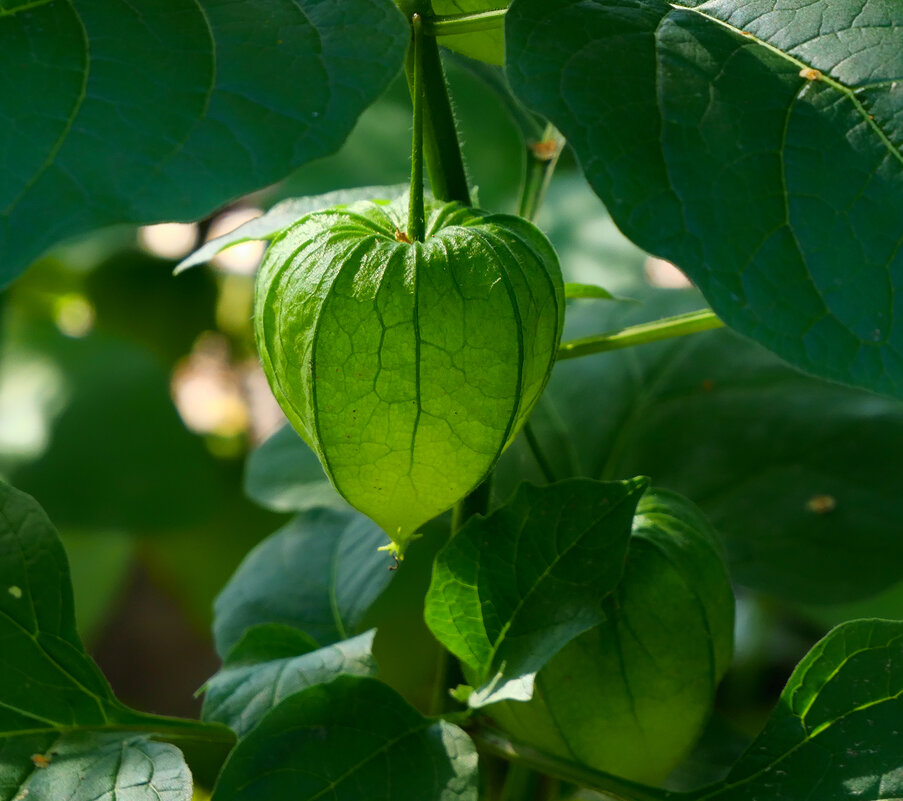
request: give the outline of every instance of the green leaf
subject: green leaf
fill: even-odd
[[[195,266],[208,262],[220,252],[243,242],[258,240],[268,240],[289,227],[304,215],[327,208],[360,200],[394,199],[409,188],[404,183],[390,186],[372,186],[338,190],[308,197],[288,198],[277,203],[264,214],[241,225],[227,233],[208,241],[178,264],[174,272],[178,274]]]
[[[215,602],[214,638],[219,653],[225,657],[250,627],[264,623],[280,623],[304,631],[320,645],[327,645],[348,638],[373,602],[387,585],[392,575],[387,569],[392,560],[376,549],[385,542],[385,535],[372,521],[351,510],[316,509],[301,514],[250,552]]]
[[[96,801],[109,798],[118,801],[190,801],[192,797],[192,777],[181,753],[174,746],[149,740],[143,737],[112,734],[80,733],[54,738],[29,737],[0,745],[0,801],[84,801]],[[33,755],[44,756],[50,762],[46,767],[38,768],[32,763]]]
[[[524,701],[532,696],[534,674],[570,640],[604,620],[602,601],[621,579],[634,511],[647,483],[645,479],[604,483],[579,478],[544,487],[522,484],[510,502],[486,518],[473,517],[437,556],[425,608],[425,620],[439,641],[476,674],[477,690],[468,698],[471,708],[506,699]]]
[[[857,801],[864,799],[895,799],[903,796],[903,778],[900,771],[900,756],[903,745],[899,722],[903,711],[903,623],[896,621],[865,620],[849,622],[833,630],[810,651],[793,672],[766,727],[722,782],[690,796],[695,800],[714,799],[721,801],[816,798],[822,801]]]
[[[623,577],[614,591],[604,600],[605,621],[568,644],[536,675],[534,698],[527,703],[504,703],[489,711],[515,738],[545,752],[636,781],[660,783],[686,755],[702,731],[713,704],[716,687],[730,664],[733,636],[733,597],[716,532],[693,504],[671,492],[651,489],[639,501]]]
[[[246,495],[260,505],[278,511],[304,511],[318,507],[349,509],[348,504],[335,490],[325,473],[316,454],[300,437],[290,425],[285,425],[271,436],[249,455],[245,468],[244,489]]]
[[[40,2],[8,7],[0,19],[0,73],[16,77],[0,101],[0,116],[18,123],[1,127],[0,152],[5,153],[0,196],[0,282],[8,282],[45,248],[68,236],[113,223],[199,218],[239,195],[281,179],[294,167],[338,149],[361,112],[378,97],[401,67],[408,36],[407,26],[391,0],[344,0],[339,4],[314,0],[252,0],[238,4],[188,0],[118,4],[76,0],[72,3]]]
[[[898,501],[903,490],[903,406],[898,401],[808,378],[749,341],[723,330],[559,363],[532,418],[532,428],[558,477],[578,475],[601,479],[641,474],[697,503],[724,539],[732,578],[744,586],[806,603],[836,603],[869,596],[898,581],[903,548],[899,533]],[[698,306],[699,294],[691,291],[635,291],[643,307],[607,303],[569,309],[567,339],[677,313]],[[499,498],[504,498],[522,479],[541,480],[534,458],[522,438],[506,452],[495,475]]]
[[[202,719],[228,724],[240,738],[259,723],[261,718],[287,696],[311,686],[330,681],[340,675],[370,676],[376,674],[376,666],[371,654],[375,629],[353,638],[322,648],[296,628],[275,624],[265,624],[250,628],[228,655],[222,668],[206,685]]]
[[[503,26],[501,24],[488,29],[463,34],[438,36],[438,43],[443,46],[469,57],[492,64],[501,65],[505,63],[505,46]],[[509,3],[504,0],[431,0],[431,6],[436,15],[446,15],[472,14],[506,7]]]
[[[676,263],[695,281],[723,321],[809,372],[890,394],[903,395],[903,329],[896,325],[903,224],[903,5],[872,0],[816,1],[794,9],[772,0],[751,3],[647,0],[515,0],[507,18],[508,71],[513,87],[529,107],[546,116],[566,135],[593,186],[622,230],[643,248]]]
[[[435,722],[422,716],[387,686],[371,678],[343,676],[328,684],[317,685],[288,697],[264,717],[260,724],[244,738],[229,757],[214,793],[214,801],[256,801],[286,797],[296,801],[309,801],[326,796],[341,801],[477,801],[477,754],[467,734],[445,721]]]
[[[122,741],[124,731],[156,733],[177,741],[210,743],[215,748],[232,745],[232,735],[224,726],[136,713],[119,702],[93,660],[86,654],[76,631],[71,585],[64,549],[46,515],[32,498],[0,482],[0,643],[0,755],[0,790],[18,789],[34,769],[30,754],[50,755],[55,748],[67,748],[68,738],[82,736],[82,730],[111,735],[109,742]],[[85,796],[86,800],[97,798],[101,793]]]

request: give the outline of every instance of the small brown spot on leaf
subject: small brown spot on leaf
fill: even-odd
[[[834,510],[837,504],[835,497],[828,494],[820,494],[812,497],[807,501],[806,506],[807,510],[816,514],[826,514]]]
[[[819,70],[812,68],[807,67],[800,70],[799,75],[803,78],[809,81],[815,81],[820,80],[823,76]]]
[[[411,244],[412,242],[407,233],[400,230],[396,229],[394,233],[394,237],[397,242],[408,244]]]

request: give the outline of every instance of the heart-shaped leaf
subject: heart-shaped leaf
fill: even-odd
[[[512,86],[528,106],[548,117],[569,139],[590,182],[624,232],[644,249],[673,261],[691,277],[726,324],[759,341],[799,367],[828,378],[903,396],[903,329],[897,324],[903,249],[903,6],[894,2],[818,0],[793,7],[776,0],[740,3],[729,0],[586,0],[514,0],[506,21],[507,63]]]
[[[115,3],[75,0],[69,3],[7,2],[0,18],[0,72],[11,80],[0,98],[0,117],[14,123],[0,126],[0,270],[0,283],[8,282],[48,246],[68,236],[113,223],[200,218],[234,197],[283,178],[294,167],[338,149],[359,115],[382,92],[401,67],[409,32],[392,0],[250,0],[240,3],[182,0]]]

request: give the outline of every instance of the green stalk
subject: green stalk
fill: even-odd
[[[686,335],[722,327],[724,323],[709,308],[650,322],[614,330],[600,334],[562,343],[557,354],[557,360],[570,359]]]
[[[477,13],[439,16],[434,16],[425,22],[424,31],[428,36],[441,36],[463,34],[493,30],[502,30],[504,26],[504,19],[508,8],[500,8]]]
[[[423,38],[422,31],[422,17],[415,12],[411,21],[412,29],[411,54],[409,59],[412,63],[412,81],[411,90],[413,110],[413,124],[410,193],[407,236],[413,241],[423,241],[425,234],[425,220],[423,186],[423,113],[424,99],[422,49]]]
[[[551,465],[545,455],[529,421],[524,426],[523,431],[525,438],[533,456],[542,473],[548,483],[555,483],[557,479]]]
[[[487,727],[468,731],[480,751],[555,778],[597,791],[613,801],[674,801],[687,798],[686,794],[672,792],[635,783],[625,779],[598,771],[545,754],[510,740],[502,733]]]
[[[442,201],[458,201],[466,205],[471,205],[469,189],[445,76],[437,43],[433,37],[425,37],[421,44],[421,63],[423,83],[423,153],[430,179],[433,196]],[[412,47],[406,63],[406,73],[412,98],[414,94],[415,67]]]
[[[548,123],[539,142],[527,142],[527,156],[526,173],[518,210],[520,216],[530,221],[534,221],[542,202],[565,143],[564,139],[554,126]]]

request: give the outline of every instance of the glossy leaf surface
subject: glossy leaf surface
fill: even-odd
[[[455,35],[438,37],[439,44],[469,57],[497,65],[504,64],[505,54],[503,26],[499,25],[490,29]],[[438,15],[450,15],[473,14],[503,8],[508,4],[503,0],[431,0],[432,10]]]
[[[536,676],[534,698],[527,703],[506,703],[488,710],[519,741],[529,743],[543,751],[637,781],[661,782],[687,753],[702,730],[712,707],[716,688],[731,660],[733,633],[733,597],[716,532],[695,506],[674,493],[650,489],[639,501],[623,577],[604,604],[605,620],[564,647]]]
[[[276,624],[264,624],[249,629],[241,640],[230,652],[222,668],[206,685],[202,718],[228,724],[240,738],[253,728],[265,714],[287,696],[311,686],[330,681],[340,675],[374,675],[377,669],[371,653],[375,630],[322,648],[299,630]]]
[[[425,618],[434,635],[475,674],[478,687],[468,701],[473,708],[504,699],[527,700],[532,696],[535,673],[570,640],[603,620],[602,602],[621,579],[635,507],[647,484],[644,479],[606,483],[577,479],[545,487],[523,484],[510,502],[486,518],[473,517],[437,556],[425,608]]]
[[[557,476],[582,475],[602,479],[641,474],[650,476],[654,484],[676,491],[698,504],[723,538],[733,580],[761,591],[804,602],[833,603],[866,597],[898,581],[902,556],[897,501],[903,489],[903,406],[900,402],[810,378],[788,367],[762,348],[725,330],[558,363],[532,421],[533,429]],[[626,288],[622,290],[643,300],[643,306],[596,302],[570,308],[567,338],[583,336],[698,308],[701,300],[696,292]],[[526,443],[519,441],[506,453],[496,474],[499,498],[507,496],[522,478],[542,479]]]
[[[255,729],[243,739],[227,761],[214,794],[214,801],[252,801],[283,797],[298,801],[309,801],[326,796],[341,801],[477,801],[477,754],[467,734],[445,721],[435,722],[423,717],[392,690],[374,679],[345,676],[289,696],[267,715]]]
[[[34,736],[0,743],[0,801],[23,801],[27,798],[41,801],[190,801],[192,797],[192,776],[179,750],[172,745],[151,741],[142,737],[110,734],[82,733],[47,739]],[[48,762],[45,767],[36,767],[31,758],[42,757]]]
[[[214,636],[218,652],[225,657],[250,627],[261,624],[276,623],[293,627],[307,634],[319,645],[326,645],[348,638],[372,603],[386,586],[393,575],[387,569],[392,560],[376,549],[386,540],[379,528],[361,515],[350,510],[317,509],[301,514],[250,552],[217,599],[215,605]]]
[[[692,799],[717,799],[721,801],[751,801],[765,798],[777,801],[810,797],[831,801],[891,800],[903,796],[900,760],[903,738],[899,724],[903,708],[903,622],[864,620],[850,622],[833,630],[811,650],[794,671],[767,726],[721,784],[692,795]]]
[[[0,284],[11,280],[43,250],[64,237],[113,223],[199,218],[244,193],[283,178],[292,168],[338,149],[361,112],[384,90],[401,67],[409,29],[391,0],[255,0],[239,4],[208,0],[151,0],[112,4],[98,0],[5,4],[0,21],[0,73],[12,79],[0,98],[0,118],[17,122],[0,126],[0,264]]]
[[[677,264],[695,281],[723,321],[809,372],[890,394],[903,395],[903,330],[899,325],[899,276],[903,260],[903,152],[903,6],[884,0],[821,1],[790,5],[774,1],[685,0],[671,4],[657,0],[515,0],[506,20],[509,78],[527,105],[547,117],[567,136],[589,180],[623,231],[640,246]]]

